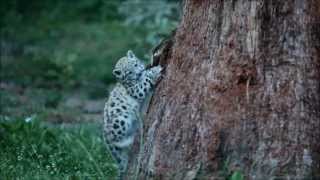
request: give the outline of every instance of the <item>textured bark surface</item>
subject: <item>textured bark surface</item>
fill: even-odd
[[[145,120],[144,136],[144,152],[140,179],[210,179],[227,175],[220,170],[227,167],[228,171],[239,170],[249,179],[263,179],[273,177],[291,177],[320,178],[320,44],[320,1],[313,0],[185,0],[182,20],[173,39],[173,44],[163,64],[166,68],[162,80],[157,87]],[[152,178],[147,172],[153,172]],[[129,168],[135,167],[133,162]]]

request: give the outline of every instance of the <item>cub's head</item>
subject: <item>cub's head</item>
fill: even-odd
[[[137,80],[141,74],[144,69],[145,69],[145,65],[135,56],[131,50],[129,50],[126,56],[119,59],[114,68],[113,73],[118,80],[122,81],[133,80]]]

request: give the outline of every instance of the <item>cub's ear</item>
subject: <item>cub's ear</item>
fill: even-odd
[[[127,54],[127,58],[132,59],[130,58],[135,58],[135,56],[133,52],[131,51],[133,50],[128,50]]]

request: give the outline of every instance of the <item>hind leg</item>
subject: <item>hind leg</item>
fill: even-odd
[[[109,146],[109,148],[111,152],[113,158],[116,162],[118,167],[118,179],[122,179],[127,169],[128,159],[128,153],[126,149],[117,147],[115,146]]]

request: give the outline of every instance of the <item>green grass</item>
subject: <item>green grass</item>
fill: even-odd
[[[116,169],[113,164],[111,157],[107,152],[100,134],[101,128],[99,124],[95,123],[88,123],[67,125],[63,124],[59,125],[52,125],[44,123],[32,116],[32,122],[27,122],[23,119],[10,120],[3,118],[0,121],[0,175],[1,179],[113,179],[116,174]]]

